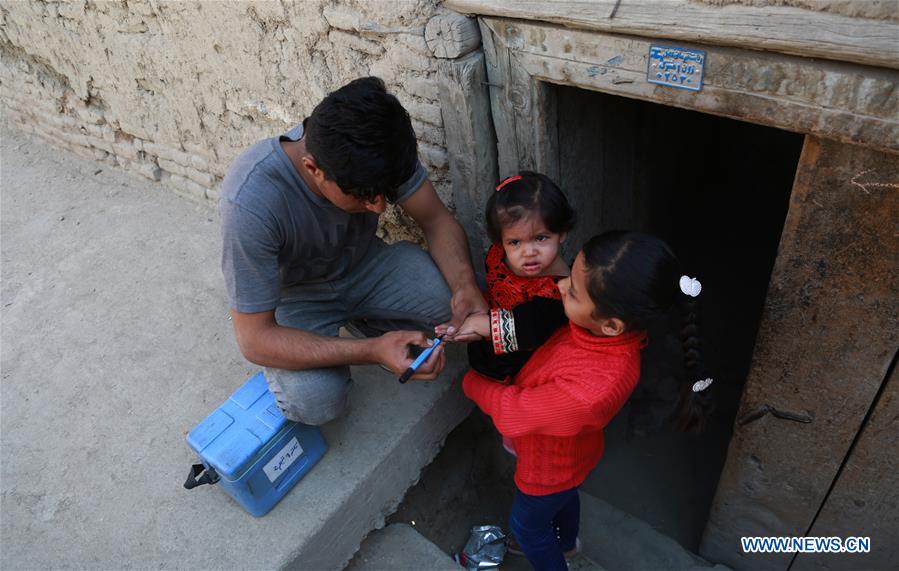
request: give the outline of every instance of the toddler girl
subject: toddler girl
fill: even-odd
[[[507,380],[523,366],[535,348],[542,344],[555,330],[567,322],[556,282],[569,274],[569,267],[561,255],[561,245],[574,224],[574,212],[559,188],[545,175],[524,171],[502,181],[488,200],[486,211],[487,232],[492,242],[486,256],[487,300],[491,309],[488,315],[473,316],[459,331],[481,330],[485,339],[470,343],[468,347],[470,365],[482,375],[501,381]]]
[[[501,435],[511,438],[518,456],[514,480],[517,490],[510,517],[511,532],[528,560],[538,571],[567,569],[563,553],[576,549],[580,506],[577,488],[597,464],[604,450],[603,430],[628,399],[640,376],[640,351],[645,345],[647,324],[665,315],[676,301],[699,294],[699,282],[680,274],[677,260],[664,242],[652,236],[631,232],[607,232],[588,241],[576,258],[570,275],[558,284],[569,325],[556,331],[514,377],[511,385],[499,384],[472,370],[464,377],[463,390],[493,421]],[[709,398],[702,392],[712,381],[707,379],[691,384],[690,400]],[[698,341],[691,335],[686,344],[692,357],[698,357]],[[694,416],[702,409],[689,406],[683,410]],[[689,311],[689,320],[695,319],[695,311]],[[691,371],[699,361],[693,358]],[[694,324],[687,327],[695,334]]]

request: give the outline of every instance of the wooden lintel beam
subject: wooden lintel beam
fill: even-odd
[[[444,6],[461,13],[544,21],[569,27],[655,38],[660,38],[753,49],[899,69],[899,22],[849,16],[786,6],[745,6],[737,5],[713,6],[685,0],[595,0],[589,1],[529,0],[445,0]]]

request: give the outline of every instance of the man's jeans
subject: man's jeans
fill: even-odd
[[[276,311],[278,325],[304,330],[325,336],[337,336],[340,327],[350,321],[361,321],[370,328],[385,331],[401,329],[433,331],[433,326],[449,320],[451,293],[443,277],[429,255],[416,245],[409,242],[388,245],[374,238],[366,255],[348,275],[330,282],[296,286],[282,292],[282,299]],[[265,367],[265,376],[282,412],[289,419],[312,425],[319,425],[338,417],[345,408],[351,382],[349,365],[335,367],[294,371]]]

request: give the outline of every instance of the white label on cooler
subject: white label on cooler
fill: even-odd
[[[302,454],[303,450],[295,436],[264,466],[263,470],[272,483],[284,473]]]

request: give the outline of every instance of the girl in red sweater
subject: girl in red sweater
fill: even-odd
[[[680,274],[678,262],[668,247],[661,240],[645,234],[630,232],[607,232],[588,241],[576,258],[569,277],[558,282],[568,325],[557,330],[514,377],[511,385],[499,384],[472,369],[464,378],[463,391],[492,419],[500,434],[511,439],[518,456],[514,480],[518,488],[510,516],[510,528],[522,551],[538,571],[567,569],[563,553],[575,550],[579,523],[578,487],[600,460],[604,446],[603,429],[627,401],[640,376],[640,350],[646,345],[646,328],[651,321],[666,315],[676,300],[699,294],[699,282]],[[461,327],[489,337],[482,317],[474,316]],[[712,383],[709,379],[691,385],[694,396]],[[697,342],[692,336],[686,345],[694,355]]]

